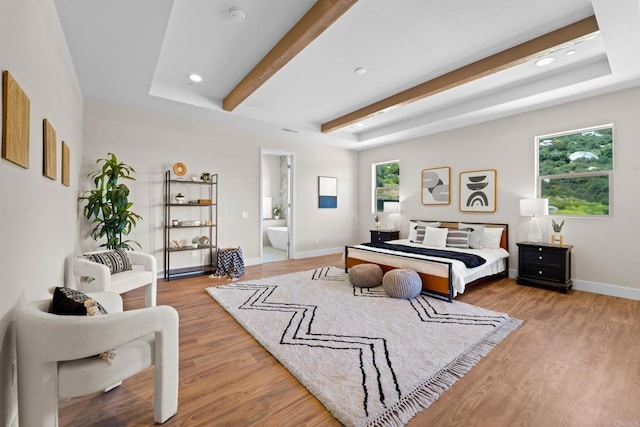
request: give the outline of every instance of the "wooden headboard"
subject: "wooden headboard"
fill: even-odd
[[[458,223],[461,222],[468,224],[484,225],[485,227],[494,228],[503,228],[503,232],[501,238],[500,247],[508,251],[509,250],[508,231],[508,224],[492,223],[469,222],[467,221],[443,221],[437,220],[413,219],[409,221],[414,222],[418,221],[425,222],[440,222],[440,228],[447,228],[458,229]]]

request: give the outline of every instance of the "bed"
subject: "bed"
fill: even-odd
[[[414,270],[421,276],[423,292],[432,296],[450,301],[459,293],[463,293],[468,285],[488,276],[508,277],[508,225],[493,223],[469,223],[445,221],[411,220],[409,224],[409,238],[379,243],[366,243],[345,247],[345,271],[358,264],[371,263],[380,265],[384,273],[392,269],[405,268]]]

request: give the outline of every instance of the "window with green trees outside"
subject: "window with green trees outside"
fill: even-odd
[[[373,212],[383,212],[384,202],[390,201],[399,202],[399,195],[400,173],[399,160],[388,162],[373,164],[373,183],[374,181],[373,208]]]
[[[606,216],[611,214],[612,195],[613,147],[613,124],[563,133],[536,137],[538,165],[537,176],[539,197],[549,198],[549,214],[577,216]]]

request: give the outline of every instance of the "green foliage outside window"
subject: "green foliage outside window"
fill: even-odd
[[[398,160],[393,162],[381,163],[375,165],[375,177],[376,181],[375,196],[375,212],[383,212],[384,202],[389,201],[399,202],[400,169]]]
[[[550,214],[576,215],[608,215],[611,195],[610,182],[610,175],[613,168],[613,128],[609,127],[584,130],[567,134],[537,138],[538,152],[538,173],[540,196],[549,199]]]

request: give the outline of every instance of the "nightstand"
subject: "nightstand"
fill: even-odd
[[[370,230],[371,238],[371,242],[374,243],[385,242],[391,240],[395,240],[399,239],[399,230],[387,230],[379,229],[377,230]]]
[[[518,272],[517,283],[523,285],[538,285],[556,288],[563,293],[567,293],[568,289],[572,288],[571,269],[571,251],[573,246],[569,245],[558,246],[543,243],[527,242],[516,242],[519,248],[518,265]]]

